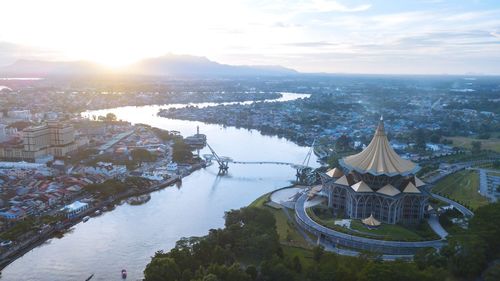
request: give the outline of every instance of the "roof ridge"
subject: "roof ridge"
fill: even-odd
[[[385,131],[383,119],[381,118],[374,135],[368,146],[362,151],[356,154],[348,156],[342,159],[341,164],[345,164],[349,168],[357,170],[361,172],[368,172],[375,175],[384,174],[390,175],[399,174],[403,174],[415,171],[418,167],[417,165],[409,160],[404,159],[395,152],[389,142]]]

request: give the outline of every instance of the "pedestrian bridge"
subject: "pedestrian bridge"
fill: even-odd
[[[210,146],[207,141],[206,145],[210,150],[211,154],[204,154],[203,156],[206,161],[210,162],[214,159],[219,165],[219,169],[223,172],[227,171],[229,167],[229,163],[238,164],[263,165],[269,164],[278,165],[287,165],[299,171],[303,171],[309,168],[309,163],[314,145],[314,141],[302,164],[298,164],[289,162],[275,161],[236,161],[229,157],[225,156],[219,156],[211,146]]]

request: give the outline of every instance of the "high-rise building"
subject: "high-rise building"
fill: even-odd
[[[20,160],[36,162],[39,158],[50,155],[60,157],[77,149],[79,145],[75,141],[75,131],[72,125],[66,123],[54,121],[51,121],[46,124],[38,126],[29,127],[23,130],[23,142],[21,146],[0,147],[0,157],[4,159],[13,160]]]

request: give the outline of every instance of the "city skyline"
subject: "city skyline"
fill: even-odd
[[[300,1],[199,1],[148,1],[147,5],[134,1],[107,1],[103,3],[96,1],[58,1],[44,2],[28,1],[4,1],[0,6],[5,13],[0,20],[0,24],[9,28],[0,30],[0,65],[8,65],[20,59],[61,60],[87,60],[113,67],[122,67],[145,58],[159,56],[169,53],[203,56],[220,63],[238,65],[279,65],[305,72],[396,74],[500,74],[500,5],[492,1],[407,1],[400,3],[385,1],[328,1],[322,0]]]

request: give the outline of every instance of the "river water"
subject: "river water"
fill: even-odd
[[[273,190],[290,184],[296,173],[291,167],[278,165],[254,165],[230,164],[229,173],[223,176],[217,176],[218,164],[196,171],[184,179],[180,187],[174,186],[152,193],[150,201],[143,205],[133,206],[126,204],[120,205],[114,210],[76,225],[62,238],[55,238],[32,250],[11,264],[3,270],[1,280],[29,280],[52,281],[84,280],[93,273],[93,280],[121,280],[120,270],[124,268],[128,271],[128,280],[140,280],[143,276],[143,270],[156,250],[170,250],[181,237],[206,235],[209,229],[223,227],[224,221],[223,216],[225,211],[246,206],[261,195]],[[84,116],[103,115],[112,111],[120,119],[136,123],[143,123],[169,130],[178,130],[184,137],[196,133],[196,126],[200,126],[201,133],[206,134],[209,143],[219,155],[227,156],[239,161],[277,161],[301,163],[310,148],[300,146],[281,138],[262,135],[257,131],[207,124],[200,122],[186,121],[163,118],[156,115],[160,108],[179,107],[180,105],[163,106],[122,107],[104,110],[85,112]],[[279,101],[285,101],[310,96],[302,94],[285,93]],[[316,159],[313,154],[311,164],[316,165]],[[212,106],[216,104],[205,103],[198,106]],[[201,153],[209,153],[205,148]]]

